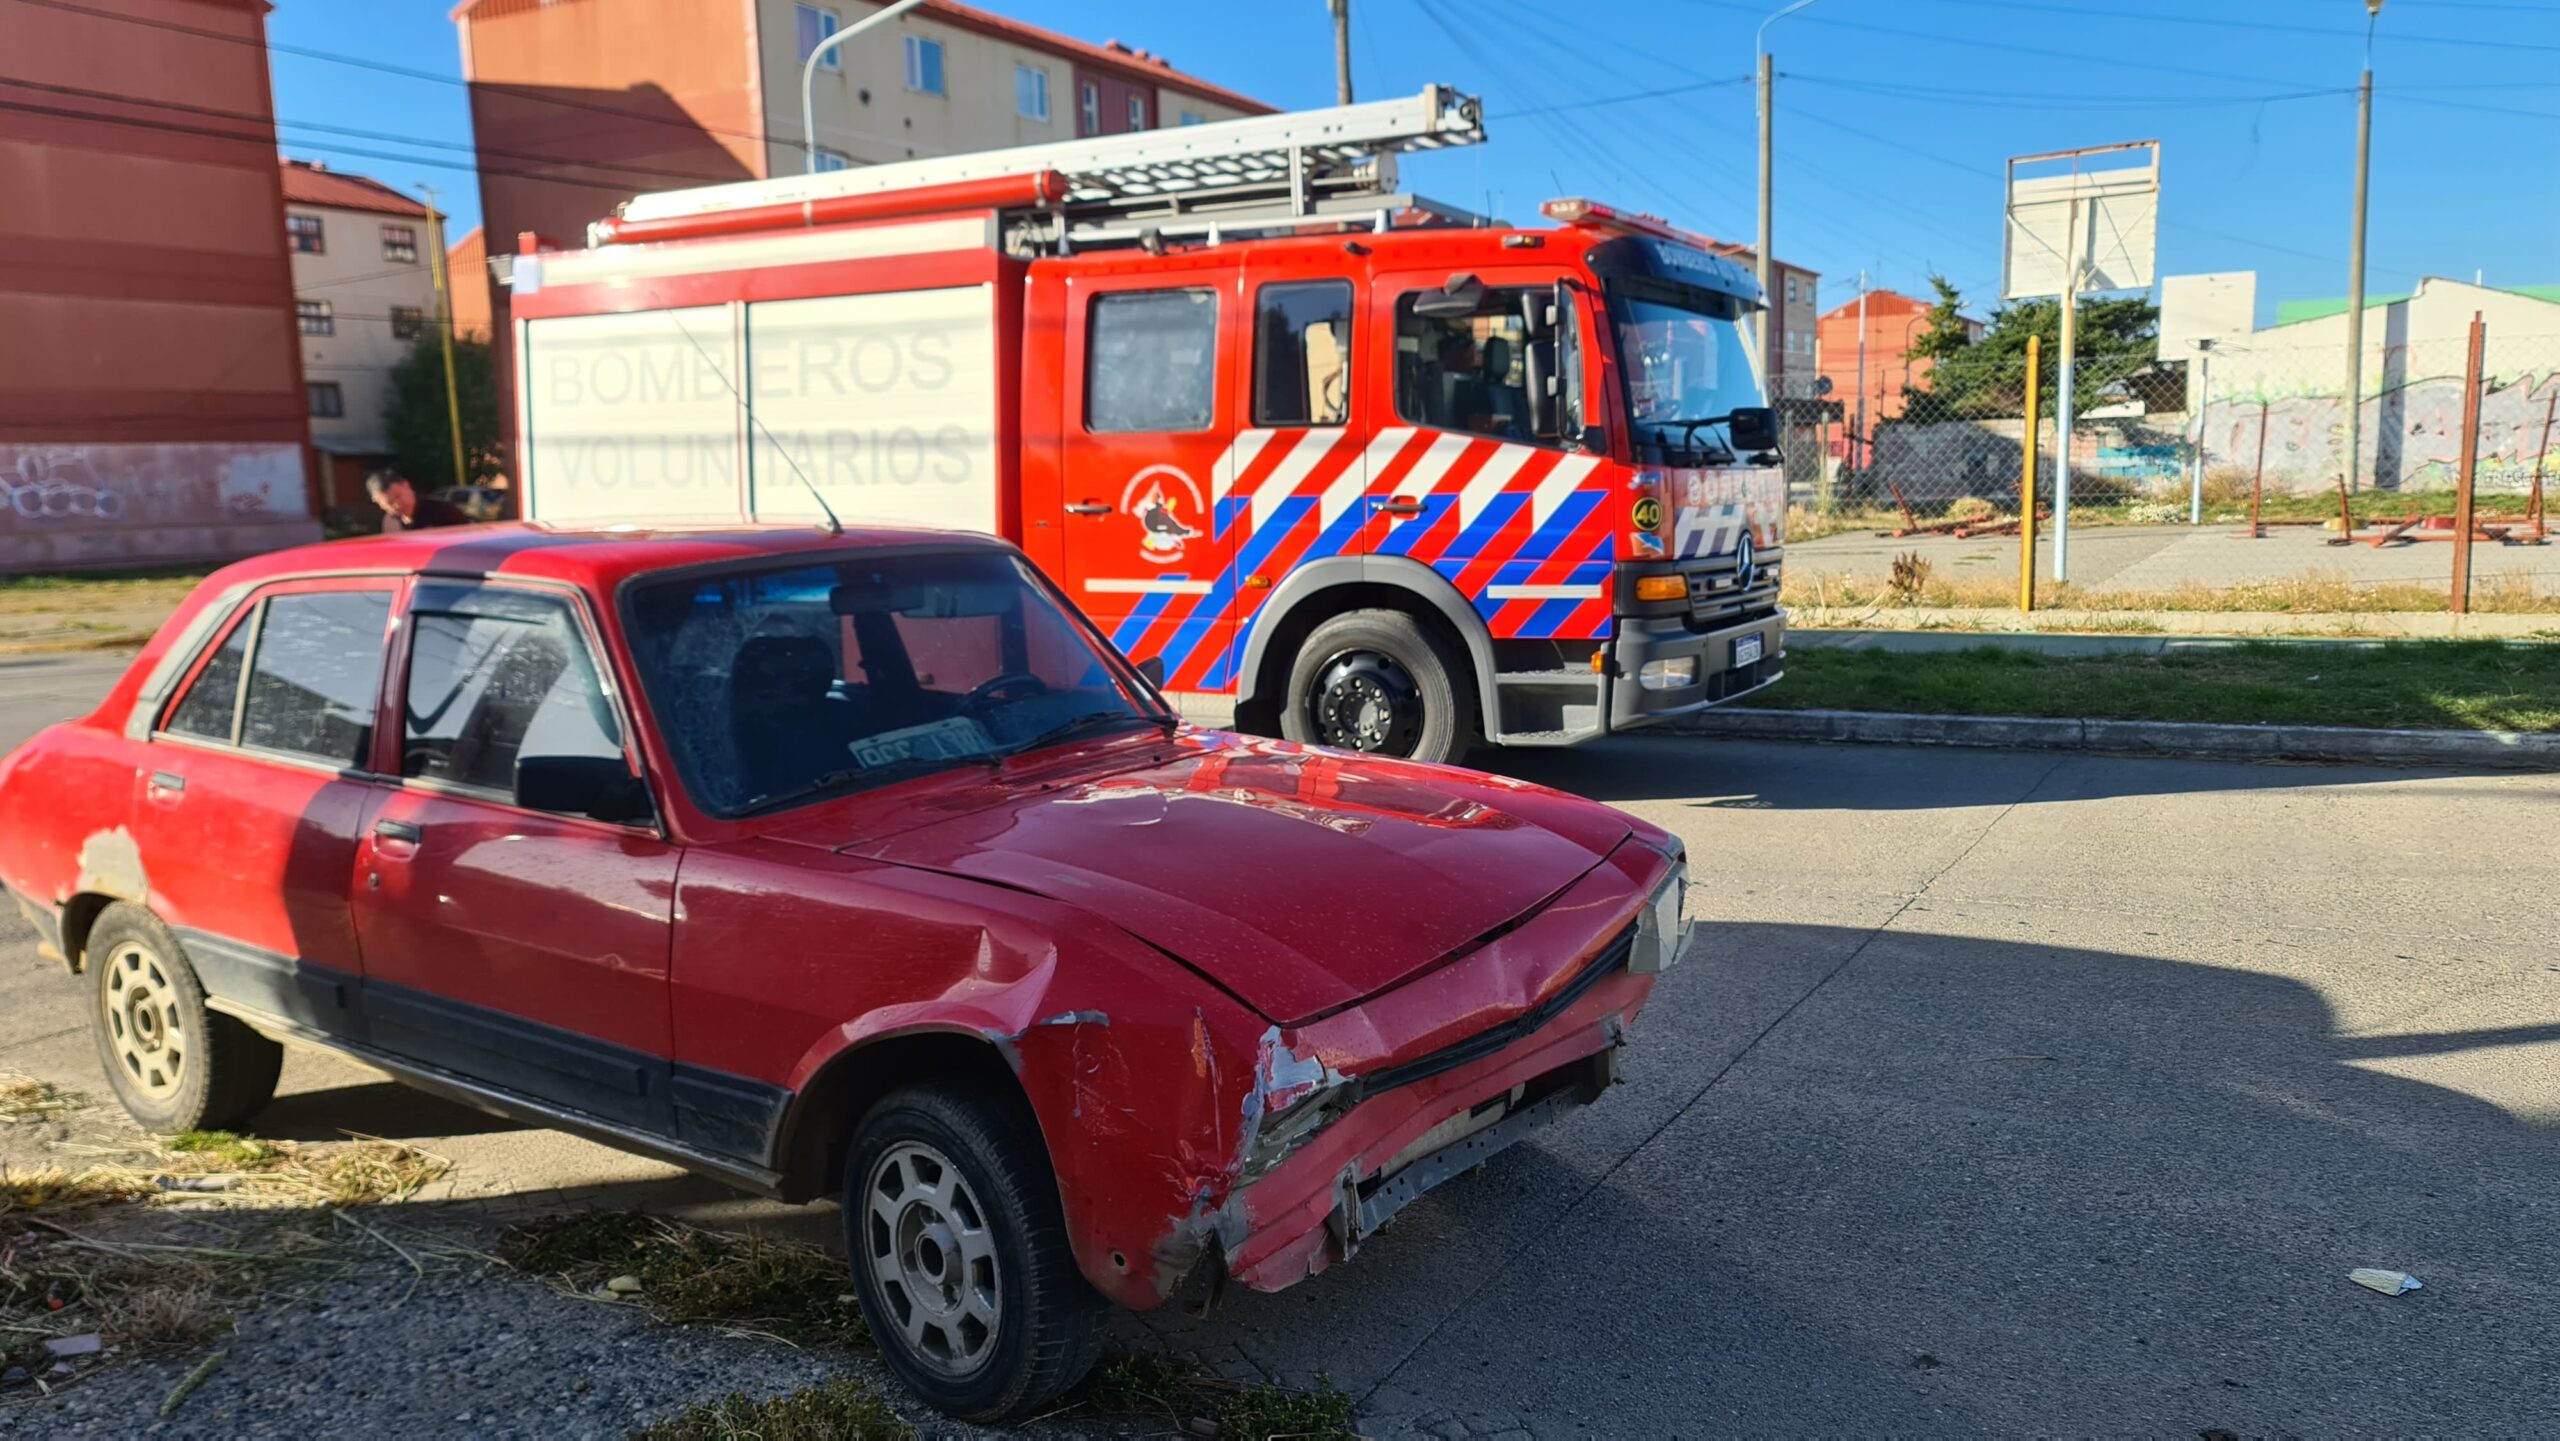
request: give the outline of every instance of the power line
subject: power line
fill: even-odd
[[[2237,19],[2226,17],[2152,12],[2142,16],[2144,24],[2189,25],[2353,39],[2352,29]],[[1960,5],[1975,8],[2123,20],[2123,11],[2053,3],[2048,0],[1925,0],[1929,3]],[[2560,51],[2560,45],[2451,36],[2411,35],[2396,28],[2375,37],[2389,42],[2503,50]]]

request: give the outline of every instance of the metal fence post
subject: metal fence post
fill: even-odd
[[[2038,399],[2041,348],[2039,336],[2030,336],[2027,342],[2021,489],[2019,608],[2023,612],[2034,611],[2038,437],[2039,426]]]

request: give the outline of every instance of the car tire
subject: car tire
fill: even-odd
[[[905,1385],[928,1404],[957,1419],[990,1425],[1020,1419],[1049,1406],[1085,1377],[1099,1355],[1101,1298],[1085,1281],[1069,1246],[1055,1176],[1033,1117],[1019,1098],[994,1096],[985,1089],[934,1085],[900,1089],[875,1104],[851,1137],[841,1195],[847,1252],[860,1305],[882,1359]]]
[[[118,902],[101,913],[84,945],[85,962],[94,982],[92,1026],[101,1064],[121,1105],[144,1130],[162,1134],[237,1128],[260,1112],[274,1096],[283,1056],[282,1046],[234,1017],[209,1009],[201,983],[175,937],[156,917],[138,906]]]
[[[1280,720],[1283,736],[1289,740],[1439,763],[1455,763],[1474,741],[1473,698],[1461,683],[1471,672],[1443,641],[1408,613],[1366,608],[1336,616],[1318,625],[1297,651]]]

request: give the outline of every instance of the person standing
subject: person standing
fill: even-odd
[[[382,534],[395,534],[428,528],[469,524],[472,519],[457,506],[438,498],[419,496],[409,479],[395,471],[381,470],[367,476],[367,492],[384,513]]]

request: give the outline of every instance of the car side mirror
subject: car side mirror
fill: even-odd
[[[1160,690],[1164,687],[1166,678],[1166,668],[1161,655],[1149,657],[1135,664],[1136,671],[1152,686]]]
[[[640,824],[654,821],[656,813],[645,782],[632,775],[620,758],[577,756],[520,756],[515,764],[514,803],[526,809],[555,814],[580,816],[615,824]]]
[[[1757,454],[1776,450],[1779,442],[1776,411],[1768,407],[1737,407],[1730,412],[1727,428],[1736,454]]]
[[[1522,350],[1529,429],[1535,439],[1554,439],[1560,437],[1562,401],[1557,373],[1557,343],[1551,335],[1548,339],[1527,341]]]

